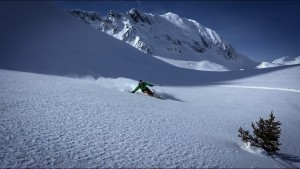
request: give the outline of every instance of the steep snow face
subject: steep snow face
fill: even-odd
[[[189,29],[183,19],[178,15],[171,12],[169,12],[163,15],[160,16],[162,17],[169,21],[178,27],[183,29],[187,31],[189,31]]]
[[[141,12],[136,9],[131,9],[130,11],[124,14],[114,11],[110,11],[108,15],[97,20],[93,18],[98,18],[99,14],[78,10],[68,11],[73,15],[82,19],[87,23],[96,28],[118,39],[123,41],[148,54],[159,56],[163,58],[186,62],[187,61],[202,63],[200,62],[212,63],[211,68],[214,65],[221,65],[227,70],[233,70],[253,68],[259,64],[240,54],[218,34],[214,31],[201,25],[196,21],[184,18],[176,14],[169,12],[163,15],[155,15]],[[218,70],[217,68],[211,69],[206,69],[209,67],[198,67],[197,70]],[[194,69],[193,65],[191,67],[185,67],[186,68]],[[89,21],[88,18],[92,18]]]
[[[218,69],[223,71],[228,69],[221,64],[215,64],[211,61],[182,61],[173,59],[163,60],[150,56],[121,41],[93,28],[66,12],[55,8],[48,3],[35,1],[31,3],[27,2],[3,2],[0,6],[0,20],[4,23],[10,23],[1,25],[0,38],[0,60],[0,68],[5,69],[46,74],[82,76],[90,75],[96,78],[100,76],[113,78],[124,77],[137,80],[141,79],[167,85],[178,85],[215,84],[229,77],[225,74],[221,77],[216,76],[218,72],[211,72],[197,71],[204,68],[213,70]],[[139,23],[142,20],[148,24],[153,22],[147,18],[142,14],[133,16]],[[187,68],[191,67],[198,70],[184,69],[173,66],[174,64]],[[120,15],[112,11],[109,16],[118,18]],[[134,40],[139,42],[144,37],[135,37]],[[236,78],[243,76],[249,76],[246,74],[237,74]],[[201,81],[197,81],[198,78],[206,76]],[[143,42],[139,44],[143,47]],[[86,13],[87,16],[92,13]]]
[[[34,1],[30,3],[26,2],[1,2],[0,7],[0,21],[5,24],[1,25],[0,38],[0,60],[0,68],[5,69],[15,70],[40,73],[62,75],[90,75],[95,77],[102,76],[110,77],[129,76],[134,79],[139,79],[142,72],[146,78],[153,73],[157,75],[157,79],[159,74],[163,80],[168,73],[179,70],[178,68],[161,61],[133,48],[133,47],[89,26],[66,12],[55,8],[51,3]],[[87,12],[80,15],[86,17],[90,15],[94,16],[94,21],[100,22],[101,17],[93,12]],[[137,73],[127,73],[132,70]],[[112,11],[111,16],[115,16]]]

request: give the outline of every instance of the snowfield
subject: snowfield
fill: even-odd
[[[13,167],[45,167],[49,168],[80,167],[112,167],[139,168],[152,167],[173,168],[177,167],[184,168],[192,167],[203,168],[230,168],[248,168],[252,167],[267,168],[289,168],[300,167],[298,139],[300,135],[298,128],[300,120],[299,113],[299,93],[280,90],[260,90],[252,88],[227,87],[223,85],[184,87],[156,86],[152,88],[163,95],[165,100],[157,99],[140,94],[133,94],[121,91],[133,89],[137,82],[126,78],[109,79],[105,78],[84,78],[80,79],[1,70],[0,72],[1,92],[1,128],[0,168]],[[270,157],[260,149],[245,146],[237,136],[239,127],[250,129],[251,122],[258,121],[259,117],[267,118],[272,109],[275,114],[276,118],[282,122],[281,151],[277,156]],[[245,78],[236,84],[260,85],[262,80],[267,81],[274,78],[289,81],[292,85],[300,80],[293,76],[293,72],[299,72],[300,67],[298,66],[267,74],[262,78]],[[276,77],[282,71],[286,76]],[[283,88],[280,83],[276,86]],[[299,91],[300,87],[294,89]]]
[[[257,67],[258,69],[265,68],[275,67],[287,65],[293,65],[300,64],[300,56],[293,58],[291,58],[287,56],[274,60],[272,63],[267,62],[263,62],[259,65]]]
[[[212,65],[195,62],[183,62],[179,60],[161,60],[139,51],[131,46],[89,26],[66,12],[58,9],[49,2],[15,2],[2,1],[0,7],[0,19],[2,23],[0,36],[0,168],[170,168],[300,168],[299,128],[300,90],[299,65],[275,67],[274,68],[216,72],[212,71],[199,71],[199,67],[220,68]],[[242,127],[251,131],[251,122],[259,121],[259,117],[268,118],[271,111],[282,124],[281,144],[279,153],[271,157],[261,149],[244,145],[238,135],[238,128]],[[144,95],[140,92],[130,93],[136,86],[139,79],[155,84],[151,89],[160,95],[163,99],[158,99]],[[195,64],[193,69],[186,69],[189,63]],[[174,63],[185,68],[173,67]]]

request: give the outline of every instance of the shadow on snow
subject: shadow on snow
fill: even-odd
[[[164,100],[171,100],[176,101],[183,102],[185,101],[178,99],[180,98],[177,98],[174,96],[170,94],[166,93],[158,93],[160,97]]]

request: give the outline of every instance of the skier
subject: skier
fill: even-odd
[[[149,83],[145,82],[144,82],[141,80],[139,80],[139,84],[138,85],[131,93],[133,93],[140,89],[141,89],[142,92],[148,94],[148,95],[153,97],[154,95],[154,93],[146,86],[152,86],[150,87],[155,86]]]

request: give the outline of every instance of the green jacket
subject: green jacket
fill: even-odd
[[[143,83],[139,83],[138,86],[131,92],[133,93],[140,89],[143,91],[143,90],[147,89],[147,86],[154,86],[152,84],[145,82],[141,82]]]

